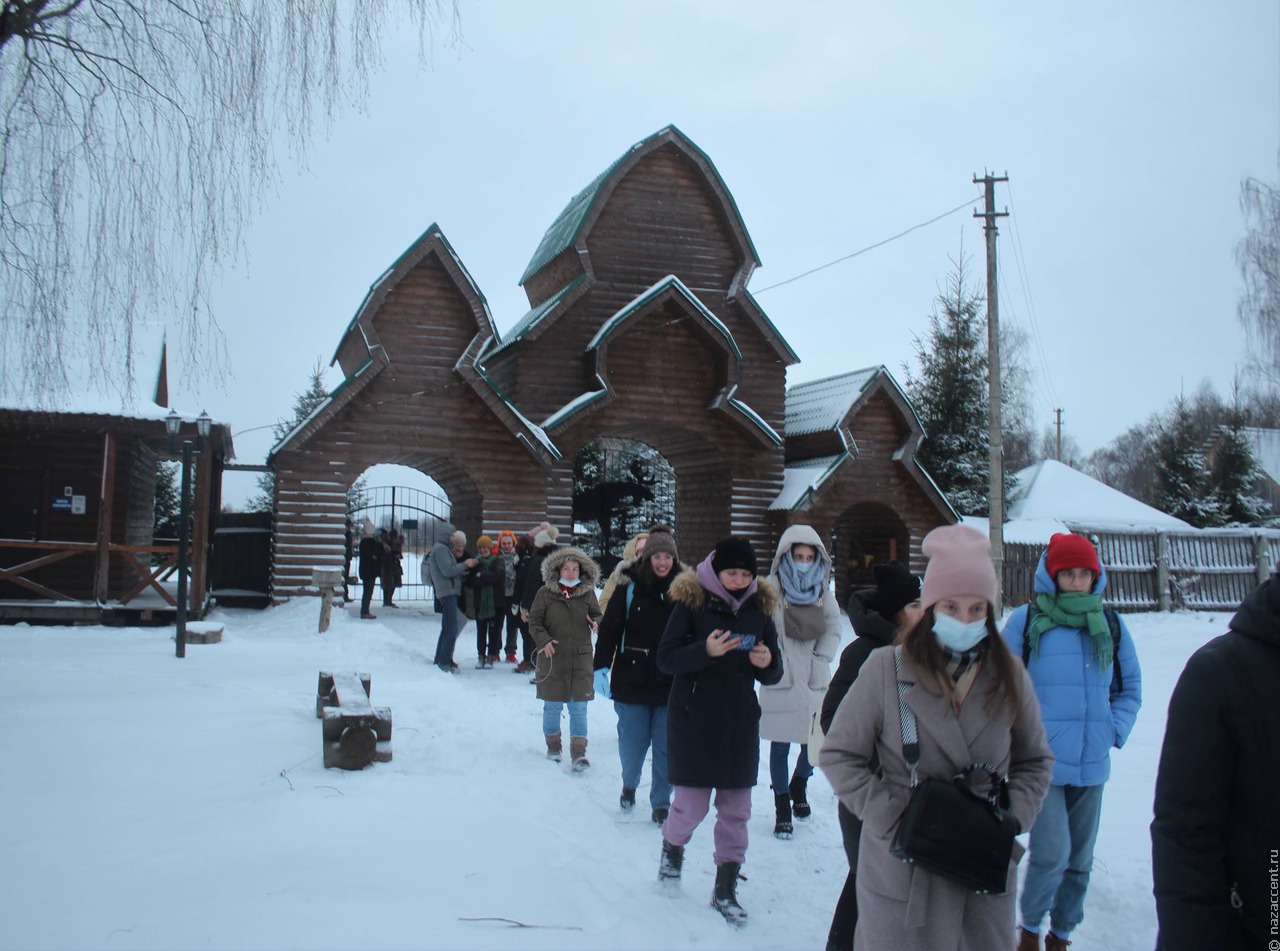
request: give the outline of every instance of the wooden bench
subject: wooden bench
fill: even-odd
[[[321,672],[319,676],[316,709],[317,715],[322,721],[322,742],[325,768],[362,769],[373,762],[387,762],[392,760],[391,744],[392,718],[390,707],[373,707],[370,702],[371,678],[369,674]]]

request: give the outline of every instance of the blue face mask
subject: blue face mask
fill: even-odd
[[[988,634],[986,617],[966,624],[948,615],[937,613],[933,625],[933,632],[942,646],[956,652],[968,651],[981,642]]]
[[[561,578],[559,580],[559,584],[567,588],[575,588],[580,582],[581,578],[576,578],[569,580]]]
[[[808,574],[817,565],[817,561],[805,563],[798,562],[793,560],[791,563],[796,572],[803,576]]]

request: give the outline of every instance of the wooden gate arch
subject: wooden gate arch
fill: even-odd
[[[826,534],[864,473],[876,472],[871,494],[881,490],[910,525],[910,538],[956,516],[913,460],[920,429],[896,386],[840,383],[850,395],[844,416],[803,431],[791,446],[792,402],[785,374],[799,359],[746,288],[759,259],[734,200],[710,158],[674,126],[636,143],[569,202],[542,238],[521,279],[531,309],[500,336],[485,299],[441,230],[433,224],[374,282],[333,355],[345,379],[314,412],[277,443],[268,460],[278,471],[272,593],[277,599],[310,592],[311,568],[342,565],[346,490],[365,468],[383,461],[413,466],[434,479],[450,495],[455,523],[472,537],[505,529],[525,531],[546,518],[567,534],[571,524],[574,456],[602,433],[635,439],[661,452],[677,474],[677,537],[683,558],[694,561],[730,532],[752,539],[764,563],[785,524],[805,518]],[[868,392],[885,396],[886,440],[855,445]],[[832,477],[805,490],[808,471],[820,461]]]

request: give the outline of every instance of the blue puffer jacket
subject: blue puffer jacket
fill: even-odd
[[[1053,785],[1088,786],[1104,784],[1110,775],[1110,748],[1121,748],[1127,740],[1141,705],[1141,673],[1131,634],[1120,615],[1119,658],[1124,690],[1117,693],[1112,664],[1098,665],[1088,630],[1057,626],[1041,635],[1039,654],[1029,659],[1028,670],[1040,703],[1044,726],[1055,758],[1052,781]],[[1016,657],[1021,658],[1029,605],[1015,608],[1005,625],[1002,635]],[[1037,594],[1057,591],[1042,554],[1034,579],[1034,588]],[[1093,586],[1093,594],[1100,594],[1106,587],[1105,567]]]

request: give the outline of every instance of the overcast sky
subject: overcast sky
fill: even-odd
[[[269,424],[289,410],[317,357],[326,364],[370,285],[432,222],[438,223],[487,298],[500,332],[509,329],[529,307],[517,281],[546,229],[571,197],[635,142],[672,123],[708,153],[734,197],[762,261],[749,286],[803,362],[789,370],[792,384],[881,363],[899,377],[962,245],[977,289],[985,278],[982,229],[969,207],[886,245],[779,288],[764,289],[925,222],[980,194],[971,179],[987,170],[1010,176],[996,191],[1000,220],[1001,317],[1030,334],[1039,429],[1062,407],[1066,431],[1090,452],[1207,378],[1225,394],[1245,350],[1235,313],[1240,283],[1232,252],[1244,229],[1237,199],[1244,176],[1276,180],[1280,127],[1280,14],[1274,1],[1102,3],[805,2],[787,5],[743,0],[617,3],[462,0],[463,44],[435,50],[430,68],[418,67],[416,36],[392,43],[366,115],[348,116],[314,146],[307,169],[286,166],[280,188],[247,233],[248,260],[226,273],[214,301],[228,344],[232,374],[224,392],[206,384],[190,398],[233,426],[239,462],[261,462],[271,443]],[[171,370],[176,403],[185,386]]]

